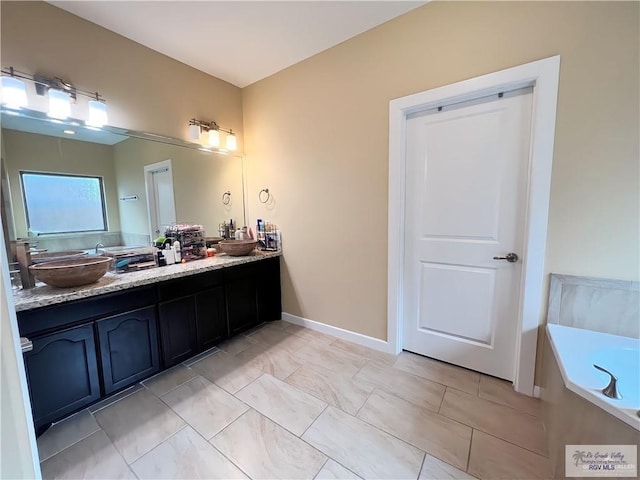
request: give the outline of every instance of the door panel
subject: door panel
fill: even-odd
[[[25,353],[25,363],[35,424],[37,429],[87,405],[100,398],[100,389],[93,326],[89,324],[32,339],[33,343],[33,351]]]
[[[197,354],[196,313],[195,296],[189,296],[180,299],[164,302],[159,305],[159,320],[161,332],[162,346],[162,352],[165,368],[175,365]]]
[[[513,372],[520,291],[521,261],[511,263],[492,259],[512,251],[522,256],[524,245],[524,201],[527,185],[532,88],[493,97],[416,114],[407,120],[407,148],[405,240],[404,314],[405,322],[404,348],[412,351],[511,380]]]
[[[98,335],[102,364],[105,394],[124,388],[159,371],[160,367],[155,307],[148,307],[97,321]]]
[[[469,267],[423,263],[421,281],[419,325],[420,330],[429,330],[464,342],[473,341],[492,346],[494,327],[494,320],[493,309],[495,285],[495,270]],[[452,301],[452,297],[456,297],[460,291],[470,296],[462,301]],[[452,323],[449,318],[455,318],[460,320]]]

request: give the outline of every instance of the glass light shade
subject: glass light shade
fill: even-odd
[[[8,108],[19,109],[28,105],[27,96],[25,83],[21,80],[14,77],[1,77],[1,84],[2,104],[6,105]]]
[[[71,113],[70,102],[70,97],[66,92],[54,89],[49,89],[48,93],[49,99],[49,109],[48,116],[57,119],[65,119],[69,117]]]
[[[189,128],[189,137],[193,140],[199,141],[200,137],[200,129],[199,125],[190,125]]]
[[[226,148],[229,150],[236,150],[237,146],[236,138],[235,134],[232,133],[227,136],[226,141]]]
[[[220,145],[220,135],[219,131],[214,129],[210,129],[209,132],[209,145],[213,147],[219,147]]]
[[[96,100],[92,100],[88,102],[89,110],[89,118],[86,124],[90,126],[97,127],[101,127],[107,124],[108,121],[106,104],[102,102]]]

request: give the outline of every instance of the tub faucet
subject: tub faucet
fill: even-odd
[[[98,250],[99,248],[103,248],[105,246],[101,243],[97,243],[95,247],[95,254],[98,255]]]
[[[610,398],[617,399],[623,399],[622,395],[618,392],[617,385],[617,378],[610,372],[604,368],[598,365],[594,364],[593,363],[593,367],[609,375],[610,375],[610,381],[608,385],[603,389],[602,388],[602,393],[606,396]]]

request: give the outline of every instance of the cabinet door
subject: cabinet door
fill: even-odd
[[[188,296],[159,304],[159,318],[161,334],[162,355],[164,363],[164,367],[169,367],[177,364],[189,358],[197,353],[196,321],[195,296]]]
[[[256,296],[256,277],[254,275],[234,280],[228,282],[226,286],[226,294],[227,310],[229,326],[229,335],[233,336],[258,324]]]
[[[281,302],[280,268],[279,257],[274,257],[257,262],[257,299],[258,319],[260,323],[268,321],[280,320],[282,311]]]
[[[130,385],[159,371],[160,367],[159,356],[157,326],[155,307],[148,307],[102,319],[97,322],[98,338],[102,363],[102,376],[106,395],[110,393]]]
[[[81,408],[100,398],[100,388],[93,325],[87,324],[49,335],[32,338],[33,350],[24,355],[35,425],[37,429]]]
[[[221,286],[201,292],[196,295],[197,336],[198,350],[203,351],[209,349],[222,341],[228,337],[228,328],[226,316],[224,288]]]

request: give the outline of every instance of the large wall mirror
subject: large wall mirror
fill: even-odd
[[[203,224],[207,236],[217,236],[219,223],[233,219],[234,224],[245,225],[243,155],[205,149],[199,145],[172,138],[111,127],[91,129],[74,120],[62,121],[49,119],[45,114],[29,110],[11,111],[3,108],[1,113],[2,139],[2,193],[4,234],[7,241],[28,237],[41,248],[51,251],[92,248],[98,243],[108,246],[129,246],[146,245],[164,232],[164,225],[173,222]]]

